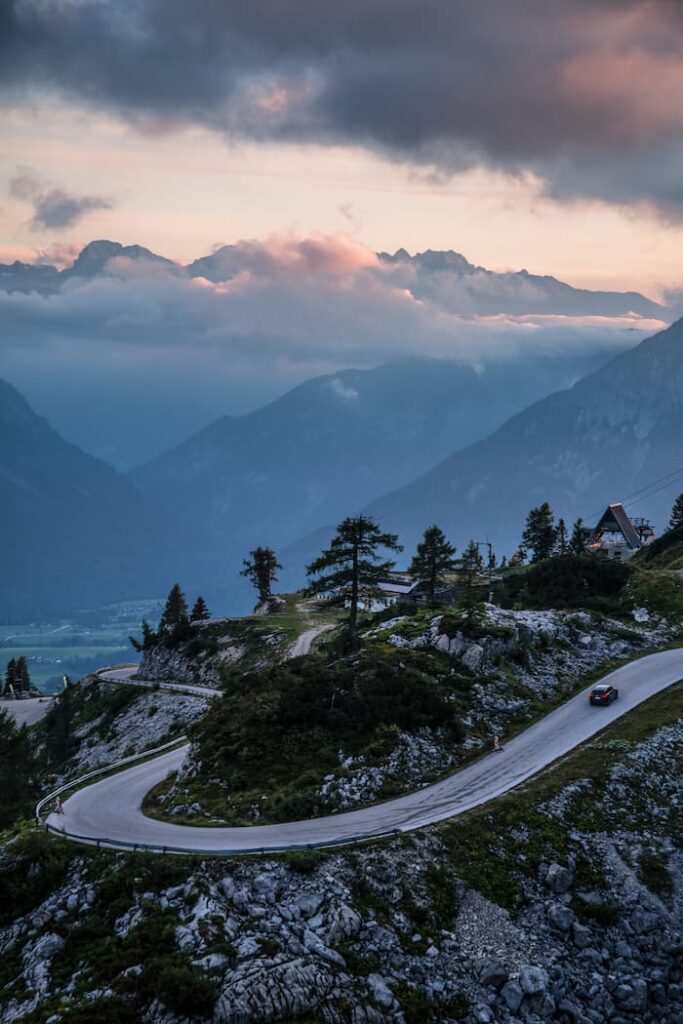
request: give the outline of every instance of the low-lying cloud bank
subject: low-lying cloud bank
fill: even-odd
[[[221,414],[246,411],[310,377],[351,367],[368,367],[408,357],[449,358],[485,371],[490,368],[549,365],[548,390],[567,385],[611,354],[627,348],[663,326],[662,314],[648,316],[628,311],[631,296],[576,292],[556,282],[519,275],[497,275],[471,266],[455,254],[428,254],[423,266],[408,258],[386,259],[349,238],[278,238],[226,247],[186,269],[152,256],[117,255],[95,268],[87,259],[82,277],[67,269],[54,293],[0,291],[0,315],[3,325],[0,374],[15,384],[72,439],[124,466],[144,459]],[[543,310],[554,303],[582,313],[509,312],[505,309]],[[625,311],[620,316],[589,313],[595,304],[604,309],[619,304]],[[639,295],[632,298],[646,309],[659,309]]]
[[[233,139],[243,138],[362,145],[401,160],[448,174],[471,166],[490,166],[514,175],[536,173],[557,198],[596,197],[609,203],[645,203],[665,217],[680,219],[683,214],[680,180],[683,79],[680,53],[683,36],[683,6],[671,0],[482,0],[470,5],[437,0],[352,0],[331,6],[314,0],[253,0],[248,4],[218,4],[211,0],[138,0],[122,14],[120,5],[93,0],[54,5],[37,0],[7,0],[0,9],[0,86],[12,103],[40,90],[60,91],[72,104],[115,111],[143,131],[158,132],[201,123]]]
[[[353,239],[330,237],[299,239],[280,236],[263,242],[243,241],[193,265],[192,277],[181,268],[151,259],[113,256],[98,275],[69,277],[56,294],[0,293],[0,314],[6,327],[7,347],[48,351],[62,342],[88,344],[83,352],[91,359],[99,349],[121,348],[129,355],[148,349],[168,354],[173,350],[186,350],[189,358],[228,359],[234,371],[238,364],[300,365],[304,372],[360,365],[413,355],[452,358],[478,365],[534,353],[555,354],[627,347],[632,332],[643,334],[662,328],[664,320],[631,312],[622,298],[623,315],[553,312],[572,303],[578,311],[588,304],[606,307],[613,301],[590,298],[604,293],[575,292],[568,297],[544,289],[543,280],[517,274],[496,275],[477,267],[465,274],[439,269],[430,272],[408,260],[386,261]]]

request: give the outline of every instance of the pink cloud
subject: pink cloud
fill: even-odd
[[[242,264],[256,274],[271,274],[281,271],[290,276],[308,277],[322,274],[329,277],[351,275],[361,271],[379,268],[380,264],[376,254],[363,244],[345,235],[316,235],[305,238],[287,236],[271,236],[264,241],[239,241],[235,247],[240,253]]]
[[[72,265],[77,258],[84,246],[82,242],[55,241],[40,249],[34,250],[36,257],[34,262],[40,265],[49,264],[55,266],[59,269],[63,269]]]

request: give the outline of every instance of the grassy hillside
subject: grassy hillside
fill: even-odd
[[[654,569],[683,570],[683,527],[665,533],[651,544],[641,550],[635,557],[634,561],[645,567]]]

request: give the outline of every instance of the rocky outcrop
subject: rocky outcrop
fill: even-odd
[[[220,684],[220,677],[218,669],[209,656],[199,657],[192,655],[183,647],[170,648],[161,643],[144,651],[143,658],[137,675],[141,679],[161,682],[168,681],[218,688]],[[243,652],[238,648],[231,648],[225,651],[226,662],[239,660]]]
[[[521,796],[518,831],[500,835],[500,850],[518,844],[503,868],[521,887],[522,898],[514,911],[496,903],[488,880],[499,867],[494,851],[483,845],[473,862],[454,854],[445,825],[381,846],[326,856],[308,851],[283,859],[187,862],[185,878],[151,891],[149,878],[135,877],[129,901],[111,928],[112,941],[130,944],[131,956],[140,956],[136,931],[152,912],[175,921],[175,947],[187,963],[214,980],[214,1010],[199,1019],[218,1024],[256,1024],[310,1017],[331,1024],[399,1024],[418,1020],[475,1024],[680,1024],[683,1020],[683,860],[680,847],[682,721],[660,729],[649,739],[619,751],[618,759],[599,787],[611,799],[601,805],[588,778],[564,787],[543,805],[528,807],[528,824]],[[41,903],[0,930],[0,954],[15,959],[21,984],[10,988],[0,1014],[2,1024],[21,1019],[44,1005],[74,1006],[97,952],[84,947],[73,977],[56,983],[53,965],[68,952],[78,925],[106,912],[101,894],[123,891],[118,881],[131,875],[119,858],[98,862],[98,877],[86,855],[75,851],[68,879]],[[160,996],[147,1017],[157,1024],[177,1024]],[[122,961],[129,999],[145,963]],[[639,867],[644,849],[659,857],[660,871],[644,879]],[[539,816],[549,856],[536,864]],[[98,1001],[113,995],[95,987],[89,994],[96,1020]],[[4,849],[1,872],[18,856],[15,846]],[[595,809],[595,826],[587,824],[586,806]],[[458,875],[467,868],[468,884]]]

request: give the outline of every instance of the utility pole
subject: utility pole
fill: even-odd
[[[488,574],[488,602],[489,604],[493,603],[492,574],[493,550],[491,542],[475,540],[474,542],[478,548],[485,545],[488,549],[488,559],[487,563],[488,569],[487,576]]]

